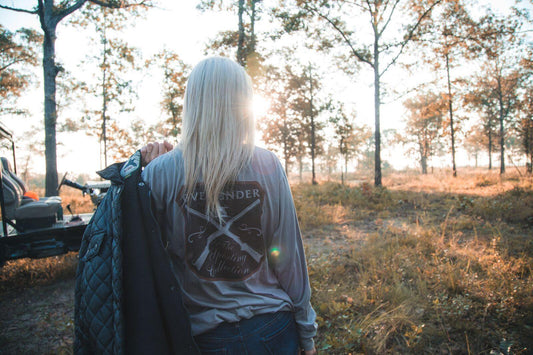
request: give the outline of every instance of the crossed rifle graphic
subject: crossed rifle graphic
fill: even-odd
[[[253,202],[242,210],[241,212],[230,219],[222,225],[218,223],[210,217],[188,206],[185,206],[186,210],[190,213],[207,221],[217,228],[217,231],[208,236],[206,245],[201,254],[193,264],[198,270],[201,270],[210,252],[210,244],[215,240],[222,235],[225,235],[233,240],[240,246],[241,250],[247,253],[258,263],[263,256],[245,243],[241,241],[239,236],[230,231],[232,224],[251,210],[260,203],[259,199]]]

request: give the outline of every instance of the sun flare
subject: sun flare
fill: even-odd
[[[255,119],[260,119],[264,117],[267,113],[270,106],[270,102],[264,97],[260,95],[254,95],[253,101],[252,103],[252,107]]]

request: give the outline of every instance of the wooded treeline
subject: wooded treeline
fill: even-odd
[[[375,186],[382,185],[382,168],[390,163],[382,160],[382,150],[403,150],[419,163],[422,173],[427,173],[437,157],[446,156],[452,175],[457,176],[457,150],[463,149],[478,162],[478,156],[484,151],[489,169],[498,166],[501,174],[505,173],[508,158],[524,161],[530,174],[533,161],[533,46],[531,40],[532,23],[529,11],[533,2],[518,1],[503,13],[472,0],[331,0],[275,0],[200,0],[197,11],[215,11],[233,16],[235,27],[206,40],[206,54],[231,56],[245,67],[253,79],[256,93],[269,102],[268,112],[257,120],[265,144],[278,153],[288,171],[294,169],[301,174],[308,165],[315,184],[317,169],[329,172],[340,170],[343,183],[350,167],[373,170]],[[122,159],[148,140],[167,138],[176,141],[180,134],[183,93],[188,73],[194,63],[185,63],[179,54],[167,48],[149,57],[125,40],[136,19],[147,14],[156,3],[150,1],[96,0],[37,0],[33,9],[26,9],[0,4],[0,11],[18,11],[39,17],[43,33],[23,28],[13,32],[0,26],[0,114],[25,114],[16,101],[31,84],[30,67],[43,66],[46,175],[46,195],[56,194],[57,185],[56,130],[84,130],[101,140],[101,155],[106,166],[109,159]],[[82,68],[95,70],[90,76],[66,72],[58,63],[55,53],[56,27],[60,21],[68,22],[68,30],[91,33],[94,47],[89,50]],[[149,69],[161,73],[160,90],[163,121],[153,124],[131,117],[139,100],[136,89],[142,71]],[[347,96],[354,95],[365,85],[360,78],[367,73],[373,77],[374,105],[374,125],[361,124],[360,113]],[[405,131],[381,129],[383,103],[399,100],[404,104]],[[349,78],[351,88],[341,95],[333,89],[339,77]],[[61,105],[80,107],[77,115],[61,116]],[[499,156],[499,164],[493,163],[493,155]]]

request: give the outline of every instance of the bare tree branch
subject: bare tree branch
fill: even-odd
[[[437,0],[420,16],[417,22],[411,29],[408,34],[407,38],[403,41],[399,50],[392,60],[379,75],[381,77],[390,67],[394,65],[400,56],[403,52],[403,51],[414,35],[415,31],[416,31],[423,20],[430,14],[434,7],[443,0]]]
[[[88,0],[77,0],[73,5],[66,8],[59,12],[54,16],[57,20],[57,22],[58,22],[65,17],[82,7],[87,1]]]
[[[129,4],[124,1],[113,1],[91,0],[78,0],[71,6],[66,8],[60,12],[55,16],[58,22],[65,17],[74,12],[83,6],[86,2],[90,2],[97,5],[104,7],[117,9],[122,8],[126,8],[140,6],[148,6],[148,2],[144,0],[140,1],[141,2]]]
[[[389,15],[389,16],[381,30],[380,29],[379,33],[380,38],[382,34],[388,26],[392,18],[398,4],[399,4],[400,0],[396,0]]]
[[[365,9],[368,13],[370,17],[370,22],[371,24],[376,37],[379,39],[378,29],[377,28],[377,24],[375,16],[376,8],[372,9],[372,6],[369,0],[367,0],[365,1],[368,7]]]
[[[16,58],[18,59],[13,59],[13,60],[2,67],[0,67],[0,72],[4,71],[4,70],[13,65],[20,62],[25,62],[23,61],[27,58]]]
[[[41,27],[45,33],[45,35],[49,35],[48,28],[46,25],[45,16],[44,11],[45,13],[43,0],[38,0],[37,14],[38,14],[41,26]]]
[[[333,21],[328,17],[323,14],[315,8],[310,7],[306,7],[310,10],[315,13],[321,18],[328,22],[340,35],[343,39],[344,41],[349,47],[353,55],[360,61],[368,64],[372,67],[373,67],[373,63],[367,59],[360,53],[354,48],[350,40],[342,29]]]
[[[144,0],[143,0],[139,2],[130,4],[125,2],[126,1],[116,1],[110,2],[99,0],[88,0],[88,1],[97,5],[109,8],[126,8],[140,6],[151,6],[150,1]]]
[[[345,3],[351,4],[355,6],[360,8],[361,9],[366,10],[366,8],[358,2],[356,1],[345,1]]]
[[[0,54],[2,54],[8,52],[8,51],[14,49],[19,48],[22,46],[15,44],[14,44],[10,46],[6,46],[0,49]]]
[[[36,10],[30,10],[18,8],[16,8],[4,5],[0,5],[0,8],[3,9],[19,12],[31,14],[37,14],[38,11]]]

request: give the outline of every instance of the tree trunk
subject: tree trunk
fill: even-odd
[[[498,86],[499,110],[500,138],[500,174],[505,174],[505,160],[504,156],[505,148],[504,141],[505,143],[504,130],[504,113],[503,102],[501,82],[501,75],[498,78]]]
[[[44,92],[44,113],[45,135],[45,153],[46,163],[45,196],[52,196],[57,195],[58,181],[56,142],[56,123],[57,119],[56,98],[56,78],[58,73],[58,69],[55,62],[55,51],[56,29],[57,24],[53,21],[45,18],[41,23],[44,32],[43,51]]]
[[[247,49],[247,56],[255,52],[256,43],[255,26],[256,8],[256,4],[259,0],[252,0],[251,2],[251,6],[250,27],[250,43]]]
[[[501,144],[500,151],[500,174],[504,174],[505,172],[505,160],[504,156],[505,148],[504,144],[505,140],[504,135],[504,121],[503,117],[500,117],[500,146]]]
[[[530,129],[529,124],[525,124],[524,135],[524,144],[526,159],[526,163],[527,173],[531,173],[531,167],[529,163],[527,161],[531,154],[531,150],[530,141],[531,141],[530,134]]]
[[[246,67],[246,52],[244,48],[244,39],[245,35],[244,30],[243,20],[244,4],[244,0],[239,0],[238,5],[238,38],[237,57],[237,61],[241,66]]]
[[[344,175],[342,183],[344,186],[345,180],[347,180],[347,173],[348,159],[348,155],[345,155],[344,164]]]
[[[102,136],[101,138],[103,142],[104,168],[108,166],[107,157],[107,134],[106,130],[107,112],[107,103],[108,99],[107,94],[107,82],[106,84],[107,76],[107,47],[106,26],[104,23],[102,39],[103,47],[102,69],[103,67],[102,77]],[[104,9],[104,21],[106,21],[105,15],[106,11]]]
[[[309,68],[310,91],[310,109],[311,131],[311,151],[312,173],[312,184],[315,185],[317,184],[315,170],[315,153],[316,149],[315,130],[314,114],[313,105],[313,91],[312,72],[311,65]]]
[[[344,185],[345,183],[345,173],[344,171],[345,169],[341,167],[341,184]],[[343,165],[346,165],[346,159],[344,156],[345,160],[345,164]]]
[[[455,158],[455,131],[454,127],[453,108],[452,92],[451,85],[450,72],[449,59],[449,55],[450,54],[446,53],[446,68],[447,74],[448,96],[448,105],[450,121],[451,144],[452,154],[452,167],[453,177],[457,177],[456,163]]]
[[[374,166],[375,170],[375,186],[382,186],[381,158],[380,151],[381,140],[380,127],[380,84],[379,61],[379,40],[378,35],[379,34],[375,33],[374,50],[374,63],[373,67],[374,71],[374,87],[375,91],[374,95],[375,117],[375,162]]]
[[[491,120],[489,117],[488,140],[488,149],[489,161],[489,165],[488,169],[491,170],[492,170],[492,133],[491,124]]]
[[[533,132],[533,121],[527,121],[528,123],[526,127],[526,135],[525,139],[526,143],[526,162],[527,160],[528,156],[530,161],[527,165],[526,163],[527,169],[527,173],[532,173],[533,171],[533,147],[531,143],[533,141],[533,137],[531,136]]]
[[[299,168],[299,179],[301,183],[303,180],[303,160],[301,154],[298,158]]]
[[[284,167],[286,175],[288,176],[289,172],[288,171],[288,162],[289,158],[288,153],[288,149],[286,140],[285,138],[283,143],[284,155]]]
[[[420,164],[422,174],[427,174],[427,154],[428,150],[427,146],[425,142],[420,142],[419,144]]]
[[[426,175],[427,173],[427,157],[425,155],[421,155],[421,164],[422,174]]]

